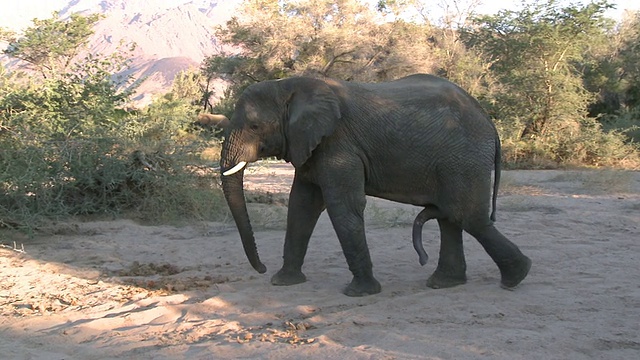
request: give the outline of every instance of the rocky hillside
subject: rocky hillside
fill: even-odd
[[[75,13],[87,14],[100,13],[106,16],[95,27],[95,33],[90,42],[90,48],[93,53],[109,54],[117,50],[121,44],[135,43],[134,57],[130,73],[137,79],[145,78],[134,99],[137,105],[149,104],[154,95],[165,92],[170,87],[176,73],[192,67],[197,68],[205,56],[216,54],[224,50],[231,51],[223,48],[214,35],[215,27],[222,24],[232,16],[238,1],[231,0],[67,0],[68,2],[58,9],[62,17]]]

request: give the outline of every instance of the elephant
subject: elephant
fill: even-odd
[[[426,265],[428,260],[428,256],[423,246],[422,241],[422,229],[425,222],[432,219],[437,218],[439,213],[436,207],[430,206],[426,206],[416,217],[414,221],[412,235],[412,240],[414,249],[418,253],[419,257],[419,261],[422,266]]]
[[[270,278],[273,285],[293,285],[307,281],[302,269],[311,235],[322,212],[327,210],[353,278],[343,291],[347,296],[361,296],[379,293],[382,287],[375,277],[365,235],[364,216],[367,195],[425,208],[414,220],[414,246],[420,255],[422,226],[426,220],[436,218],[439,226],[441,244],[437,267],[425,284],[431,288],[446,288],[466,283],[466,267],[462,239],[463,230],[475,237],[499,268],[502,288],[514,288],[528,275],[532,261],[494,227],[496,199],[500,175],[500,140],[495,126],[488,115],[473,97],[450,81],[429,74],[414,74],[394,81],[378,83],[348,82],[326,78],[298,77],[258,82],[247,87],[239,97],[222,146],[220,164],[223,193],[237,227],[248,260],[257,272],[266,273],[266,267],[260,260],[244,197],[243,176],[247,164],[263,158],[274,157],[290,162],[295,170],[289,198],[282,268]],[[421,262],[426,262],[426,254],[422,248]]]
[[[219,114],[215,114],[201,113],[197,116],[197,120],[192,124],[205,129],[209,129],[213,130],[226,128],[229,124],[229,119],[225,115]]]

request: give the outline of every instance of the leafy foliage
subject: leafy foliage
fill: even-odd
[[[149,221],[162,222],[185,218],[207,220],[227,214],[211,164],[218,160],[220,141],[195,132],[190,126],[211,97],[211,81],[221,77],[231,84],[213,110],[231,117],[236,97],[249,83],[299,75],[337,78],[350,81],[387,81],[418,72],[433,73],[456,82],[480,100],[496,122],[503,141],[503,157],[509,167],[543,168],[575,165],[640,168],[640,151],[637,144],[640,134],[640,12],[630,13],[616,27],[602,15],[611,4],[598,0],[582,5],[563,5],[553,0],[540,0],[523,4],[519,11],[503,11],[494,16],[473,17],[474,1],[443,2],[446,13],[442,20],[433,24],[427,15],[431,3],[421,0],[382,0],[374,3],[355,0],[246,0],[239,15],[217,30],[222,41],[238,49],[234,54],[218,54],[203,60],[200,72],[186,71],[177,75],[171,90],[144,109],[127,109],[128,100],[134,88],[128,78],[115,77],[129,66],[128,53],[133,47],[125,44],[114,55],[92,54],[85,47],[99,16],[74,15],[67,19],[36,20],[19,35],[0,28],[0,38],[10,43],[4,53],[25,63],[25,71],[0,69],[0,224],[32,229],[44,219],[81,215],[127,215]]]
[[[599,117],[605,130],[611,130],[618,129],[636,142],[640,144],[640,66],[640,12],[628,12],[616,29],[608,38],[606,42],[589,54],[589,59],[585,63],[585,71],[584,78],[586,88],[597,95],[597,100],[589,106],[590,116]]]
[[[92,26],[102,17],[97,14],[86,16],[71,14],[69,21],[58,21],[58,13],[54,12],[52,18],[43,20],[33,19],[33,27],[28,27],[19,39],[13,32],[4,32],[1,37],[9,42],[9,46],[3,51],[6,55],[23,60],[28,63],[46,78],[65,71],[71,65],[73,60],[88,41],[89,36],[93,34]]]
[[[492,16],[474,16],[475,1],[441,2],[446,13],[436,26],[428,18],[429,3],[421,0],[380,0],[372,6],[358,0],[303,0],[297,1],[258,0],[245,1],[242,14],[230,20],[218,33],[223,41],[241,50],[233,55],[222,54],[210,57],[203,62],[202,69],[207,77],[223,76],[232,83],[216,107],[217,111],[231,116],[236,97],[245,87],[254,82],[300,75],[337,78],[349,81],[386,81],[417,72],[433,73],[457,83],[478,98],[498,123],[511,166],[538,167],[554,167],[562,165],[640,166],[639,149],[628,141],[637,129],[634,125],[636,111],[631,111],[640,79],[637,69],[640,54],[637,21],[632,19],[616,29],[612,21],[604,17],[604,12],[613,6],[605,0],[598,0],[582,5],[560,3],[555,0],[542,0],[526,3],[517,11],[502,11]],[[620,94],[620,106],[604,114],[595,106],[606,93]],[[619,39],[613,46],[610,40],[612,36]]]
[[[603,16],[603,11],[610,7],[605,1],[589,4],[582,7],[573,5],[563,8],[559,7],[555,0],[548,0],[525,8],[521,11],[500,11],[497,15],[480,17],[474,20],[474,28],[466,29],[462,35],[469,46],[481,48],[482,52],[490,56],[491,69],[497,76],[504,91],[496,95],[496,107],[492,109],[498,118],[526,119],[521,138],[544,136],[546,132],[556,130],[558,123],[572,119],[577,120],[585,117],[586,106],[594,98],[584,89],[580,71],[577,67],[583,59],[583,55],[590,44],[596,39],[603,39],[610,24]]]
[[[126,109],[126,105],[133,89],[128,78],[118,78],[115,74],[127,69],[129,61],[125,50],[106,56],[89,52],[84,46],[91,34],[90,27],[98,18],[76,16],[65,19],[34,20],[35,27],[27,29],[20,38],[13,39],[5,53],[29,62],[41,77],[33,77],[31,72],[16,71],[9,73],[0,68],[0,219],[0,225],[32,229],[45,219],[82,215],[115,215],[126,214],[146,221],[164,222],[187,218],[204,220],[223,216],[225,212],[215,176],[209,163],[216,158],[202,159],[203,152],[219,153],[218,139],[210,140],[187,131],[195,116],[195,108],[199,106],[198,74],[180,74],[172,91],[143,110]]]
[[[233,83],[218,110],[227,114],[236,97],[249,84],[260,81],[302,75],[337,78],[352,81],[385,81],[400,77],[408,73],[433,71],[434,64],[431,60],[429,39],[423,26],[402,21],[383,22],[381,15],[359,1],[353,0],[313,0],[284,2],[276,0],[245,1],[241,16],[232,18],[225,27],[218,29],[218,36],[226,43],[241,48],[243,52],[233,55],[218,55],[207,58],[202,65],[204,73],[224,76]]]

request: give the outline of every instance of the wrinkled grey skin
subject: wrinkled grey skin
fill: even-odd
[[[379,293],[382,287],[374,277],[365,235],[363,214],[368,195],[426,208],[417,218],[414,227],[414,247],[424,221],[436,217],[441,231],[441,245],[438,266],[426,284],[435,289],[466,283],[466,268],[462,240],[463,230],[475,237],[499,267],[502,287],[514,287],[526,277],[531,265],[531,260],[494,227],[489,211],[492,204],[491,172],[495,169],[497,181],[499,176],[500,143],[494,124],[473,98],[454,84],[431,75],[414,75],[387,83],[371,84],[343,82],[328,79],[298,78],[257,83],[247,88],[239,98],[222,148],[221,163],[223,190],[241,237],[245,252],[252,266],[261,274],[267,270],[259,259],[244,197],[242,163],[274,156],[292,163],[296,170],[290,194],[282,267],[271,279],[273,285],[293,285],[307,280],[301,271],[309,240],[320,214],[326,209],[336,232],[353,278],[344,292],[351,297]],[[422,248],[424,262],[427,255]]]
[[[422,266],[426,264],[428,260],[428,256],[423,246],[422,241],[422,229],[425,222],[432,219],[436,218],[441,215],[439,214],[438,209],[433,206],[427,206],[417,215],[413,225],[412,240],[414,249],[418,253],[419,257],[419,261]]]

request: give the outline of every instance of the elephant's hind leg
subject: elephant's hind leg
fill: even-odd
[[[531,266],[531,260],[521,252],[519,248],[498,231],[492,224],[488,224],[480,227],[471,227],[465,230],[477,239],[499,268],[501,275],[501,286],[504,288],[512,288],[519,284],[527,275]]]
[[[446,219],[438,219],[441,236],[441,244],[438,265],[435,271],[427,281],[427,286],[435,289],[451,287],[466,283],[466,265],[463,248],[462,239],[462,228]]]

